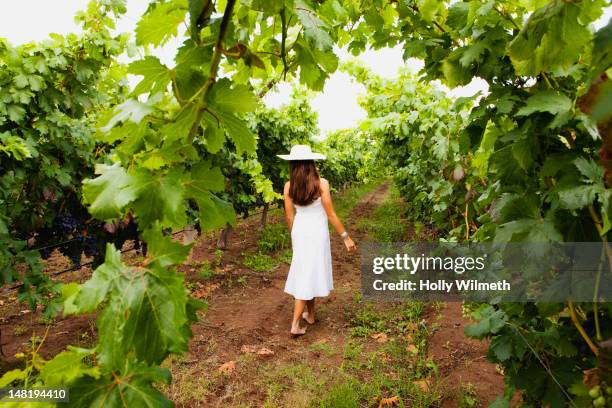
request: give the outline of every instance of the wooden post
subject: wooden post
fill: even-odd
[[[260,221],[260,227],[263,228],[267,225],[267,221],[269,208],[270,204],[269,203],[265,203],[263,207],[263,209]]]
[[[224,229],[223,229],[219,238],[217,242],[217,248],[222,249],[227,249],[228,245],[228,239],[233,229],[231,225],[228,223]]]

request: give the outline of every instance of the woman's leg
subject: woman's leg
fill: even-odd
[[[295,299],[293,317],[291,330],[291,334],[304,334],[307,330],[304,328],[300,328],[299,324],[306,306],[306,300]]]
[[[303,315],[302,317],[310,324],[314,324],[315,322],[315,298],[312,299],[307,301],[306,302],[306,310]]]

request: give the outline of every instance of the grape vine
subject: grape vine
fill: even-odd
[[[124,84],[116,80],[123,77],[122,69],[114,60],[125,48],[127,35],[113,36],[110,31],[113,25],[112,16],[120,16],[126,9],[120,2],[92,2],[87,12],[80,13],[77,18],[84,30],[83,35],[53,36],[46,42],[15,47],[0,39],[0,170],[0,282],[9,283],[17,279],[22,282],[19,300],[28,302],[32,308],[41,303],[46,303],[49,294],[57,294],[59,287],[44,275],[37,248],[44,248],[39,252],[45,259],[55,247],[71,258],[76,265],[80,264],[83,250],[89,257],[94,255],[94,233],[102,224],[94,222],[81,202],[80,182],[84,178],[93,175],[94,164],[101,159],[95,151],[102,148],[93,137],[97,111],[108,107],[123,95]],[[47,311],[52,315],[59,307],[56,301]]]

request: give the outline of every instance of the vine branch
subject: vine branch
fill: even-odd
[[[193,138],[199,127],[204,114],[205,113],[204,104],[205,99],[212,86],[216,81],[223,48],[223,43],[235,4],[237,0],[228,0],[221,23],[213,55],[211,60],[211,64],[208,77],[205,83],[198,92],[201,96],[198,104],[198,108],[196,118],[189,133],[189,139]]]
[[[568,306],[570,311],[570,315],[572,322],[589,347],[592,352],[597,356],[599,354],[599,350],[597,346],[593,342],[584,329],[578,320],[574,306],[573,302],[568,300]]]
[[[280,13],[281,21],[281,56],[283,64],[283,79],[286,79],[286,75],[288,70],[288,67],[286,57],[286,49],[287,29],[287,25],[285,8],[284,6]]]

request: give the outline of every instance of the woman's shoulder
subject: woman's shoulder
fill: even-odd
[[[329,188],[329,181],[328,181],[322,177],[319,180],[319,188],[321,189],[321,193],[327,193],[330,191]]]

